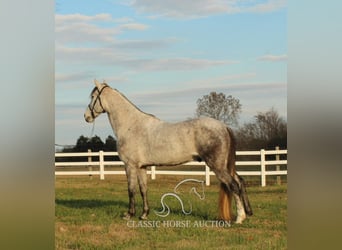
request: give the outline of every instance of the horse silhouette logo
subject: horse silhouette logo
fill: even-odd
[[[167,197],[172,197],[176,198],[179,202],[181,206],[182,212],[185,215],[190,215],[192,212],[192,205],[190,201],[188,200],[189,205],[190,209],[187,211],[185,210],[183,201],[179,195],[179,191],[178,188],[183,184],[188,182],[192,182],[195,184],[199,184],[201,188],[201,195],[197,190],[196,186],[191,187],[189,193],[194,193],[200,200],[204,200],[205,199],[204,186],[204,181],[195,179],[185,179],[180,182],[175,186],[174,191],[175,192],[171,192],[163,194],[160,201],[161,201],[162,209],[161,211],[155,211],[154,209],[155,214],[161,217],[167,217],[170,213],[170,208],[166,203],[164,200]]]

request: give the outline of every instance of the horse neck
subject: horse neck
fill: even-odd
[[[123,131],[128,129],[137,124],[137,121],[140,121],[147,115],[141,111],[135,106],[126,98],[120,93],[116,90],[112,89],[111,92],[108,92],[106,98],[106,108],[110,123],[112,127],[115,132],[117,137],[120,137]]]

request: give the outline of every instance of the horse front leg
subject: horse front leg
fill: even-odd
[[[135,196],[137,180],[136,167],[126,166],[126,172],[128,183],[128,187],[129,205],[128,212],[124,214],[124,216],[123,218],[128,220],[129,219],[133,216],[135,215]]]
[[[139,218],[143,220],[146,220],[149,213],[149,208],[147,196],[147,171],[145,167],[138,169],[138,179],[140,191],[141,197],[142,195],[143,205],[143,212],[141,216]]]

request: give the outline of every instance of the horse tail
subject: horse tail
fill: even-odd
[[[230,143],[229,148],[228,161],[227,166],[229,174],[232,176],[235,174],[235,170],[236,154],[236,139],[234,135],[232,130],[231,129],[227,127],[227,130],[229,135]]]
[[[231,204],[232,198],[232,193],[229,191],[224,183],[221,183],[220,187],[219,200],[219,212],[220,220],[229,221],[233,220],[232,219],[232,202]]]
[[[232,219],[232,191],[228,189],[226,185],[222,182],[220,186],[219,203],[219,209],[220,219],[227,221],[231,221]],[[235,172],[235,168],[236,154],[235,155],[236,147],[236,140],[231,129],[227,127],[227,129],[229,136],[229,149],[227,166],[228,172],[231,176],[233,176]]]

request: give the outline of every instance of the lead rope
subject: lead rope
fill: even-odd
[[[90,135],[88,138],[89,142],[90,141],[94,134],[95,123],[95,119],[94,118],[93,124]]]

